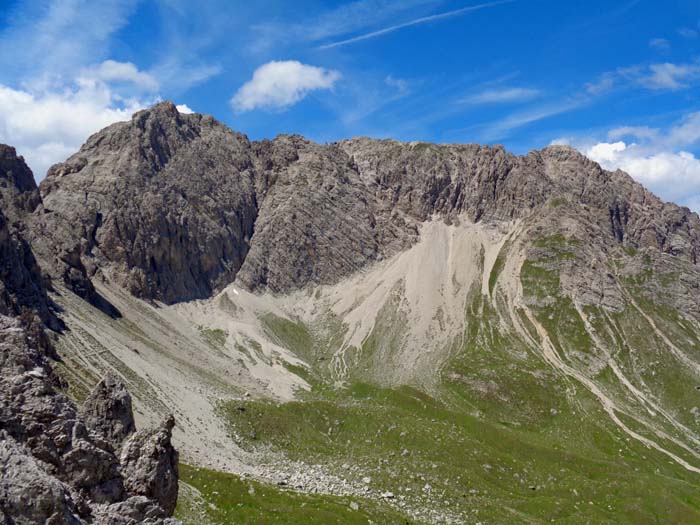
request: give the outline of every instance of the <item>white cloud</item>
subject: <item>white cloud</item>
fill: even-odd
[[[486,90],[481,92],[467,97],[458,101],[461,103],[478,105],[483,104],[489,104],[506,103],[527,101],[537,97],[540,93],[539,90],[526,88],[519,88],[514,88],[496,89]]]
[[[696,112],[688,115],[677,125],[671,128],[666,139],[670,145],[679,145],[683,147],[689,146],[694,144],[697,145],[700,140],[700,112]]]
[[[590,158],[608,170],[622,169],[663,198],[688,206],[696,211],[700,211],[700,158],[685,148],[696,146],[700,140],[700,112],[688,115],[680,122],[665,131],[647,127],[627,127],[615,128],[608,133],[609,140],[595,143],[579,143],[575,145]],[[618,140],[612,143],[610,139],[629,137],[632,141]]]
[[[192,114],[195,112],[185,104],[181,104],[176,106],[176,108],[180,114]]]
[[[89,83],[78,83],[55,92],[32,92],[0,85],[0,141],[16,147],[19,153],[25,156],[37,179],[41,179],[52,164],[62,161],[77,150],[87,137],[104,127],[117,121],[128,120],[134,112],[149,105],[154,100],[122,100],[103,82],[96,81]]]
[[[128,25],[142,0],[45,0],[19,2],[3,11],[3,17],[8,23],[0,29],[0,68],[3,84],[30,86],[32,90],[52,88],[71,82],[77,77],[114,83],[129,83],[132,88],[153,92],[161,88],[174,97],[222,72],[219,65],[202,62],[213,42],[215,30],[218,37],[224,22],[230,33],[231,25],[226,17],[221,17],[220,6],[201,2],[185,8],[180,2],[165,1],[167,8],[155,23],[159,30],[154,32],[151,43],[156,52],[157,59],[148,72],[140,71],[133,64],[111,60],[113,48],[123,49],[124,43],[114,39],[119,31]],[[0,1],[0,12],[7,4]],[[217,11],[217,18],[212,17],[212,11]]]
[[[142,89],[149,91],[157,91],[159,87],[158,81],[150,74],[139,70],[133,63],[127,62],[120,62],[112,60],[107,60],[98,65],[84,69],[81,73],[79,79],[86,82],[101,81],[106,83],[119,82],[123,82],[130,83]]]
[[[627,136],[634,137],[640,139],[651,140],[656,139],[659,135],[659,130],[645,126],[623,126],[610,130],[608,133],[608,139],[618,139]]]
[[[610,72],[606,72],[601,75],[596,81],[586,84],[585,88],[588,93],[592,95],[600,95],[609,91],[615,87],[617,76],[615,73]]]
[[[613,165],[618,158],[621,152],[625,151],[627,147],[625,143],[621,141],[613,143],[599,143],[591,147],[586,153],[590,158],[604,165]]]
[[[155,67],[149,72],[159,80],[159,84],[171,92],[174,91],[181,93],[186,91],[192,87],[201,84],[214,77],[222,73],[223,69],[220,65],[216,64],[194,63],[193,58],[188,61],[184,61],[174,55],[167,58]]]
[[[569,137],[559,137],[554,139],[548,144],[551,146],[557,145],[560,146],[571,146],[573,139]]]
[[[665,199],[687,205],[693,202],[697,203],[700,199],[700,159],[691,153],[684,151],[647,154],[636,144],[626,144],[622,142],[615,143],[599,143],[585,151],[587,156],[609,170],[621,169]],[[694,209],[700,212],[700,207]]]
[[[240,112],[249,111],[257,108],[280,109],[288,107],[300,101],[313,91],[332,88],[341,77],[340,72],[303,64],[297,61],[271,61],[261,66],[254,72],[253,77],[240,88],[231,100],[232,107]]]

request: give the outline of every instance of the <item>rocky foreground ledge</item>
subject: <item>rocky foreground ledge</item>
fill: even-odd
[[[119,381],[111,376],[105,377],[80,407],[58,391],[61,382],[50,366],[53,349],[40,323],[32,313],[19,317],[0,316],[0,520],[3,525],[77,525],[86,524],[123,525],[141,523],[157,525],[175,523],[170,517],[175,509],[178,492],[178,454],[170,442],[174,420],[171,416],[157,429],[136,431],[130,395]]]

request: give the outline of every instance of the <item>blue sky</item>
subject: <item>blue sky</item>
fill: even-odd
[[[359,135],[440,142],[499,143],[518,154],[554,143],[569,143],[609,168],[622,167],[665,198],[700,210],[700,4],[697,0],[573,1],[357,0],[348,2],[308,0],[208,1],[163,0],[157,1],[0,0],[0,141],[17,146],[40,180],[50,164],[68,157],[94,131],[160,99],[171,99],[185,111],[208,113],[254,139],[296,132],[321,142]]]

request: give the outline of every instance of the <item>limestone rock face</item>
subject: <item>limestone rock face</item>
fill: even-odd
[[[32,173],[22,157],[18,156],[14,148],[0,143],[0,207],[5,215],[12,222],[20,220],[27,214],[33,212],[40,203],[41,198]]]
[[[0,249],[4,250],[2,260],[10,269],[4,269],[3,280],[6,284],[5,289],[15,289],[14,294],[23,296],[18,305],[36,310],[44,321],[54,329],[60,329],[60,323],[55,317],[49,315],[48,301],[41,293],[40,289],[45,286],[50,288],[49,275],[62,281],[77,294],[97,304],[98,297],[74,246],[60,246],[56,243],[48,241],[46,230],[43,214],[42,200],[31,171],[12,147],[0,144]],[[41,258],[44,272],[41,276],[35,257]],[[27,285],[31,282],[36,283],[40,280],[44,281],[40,287]],[[65,237],[65,233],[56,233],[60,237]]]
[[[0,431],[0,511],[5,523],[20,525],[31,525],[47,523],[65,525],[78,525],[82,523],[71,494],[70,488],[49,474],[37,459],[32,456],[26,448],[22,446],[4,431]]]
[[[135,434],[130,398],[123,385],[111,376],[103,380],[80,409],[55,389],[61,384],[50,366],[54,352],[39,320],[28,313],[21,318],[0,317],[0,466],[0,508],[7,523],[56,523],[65,524],[102,523],[94,520],[95,516],[117,516],[129,516],[137,523],[162,523],[173,512],[177,495],[177,454],[169,441],[174,420],[169,421],[163,428]],[[131,435],[134,443],[125,456],[122,450],[122,442]],[[133,446],[138,447],[140,452],[134,452]]]
[[[518,157],[499,147],[414,143],[358,138],[320,146],[298,135],[282,135],[273,140],[252,142],[208,116],[180,114],[170,102],[163,102],[123,123],[114,124],[90,138],[77,154],[50,170],[40,189],[43,201],[35,213],[34,243],[42,261],[59,252],[62,263],[45,265],[77,289],[91,287],[90,279],[110,279],[137,296],[169,303],[209,296],[235,280],[248,289],[283,293],[312,284],[334,283],[372,263],[409,248],[417,239],[421,223],[435,216],[451,221],[509,221],[535,216],[554,202],[566,202],[591,214],[603,243],[658,250],[697,265],[700,242],[700,219],[687,209],[662,202],[622,172],[610,173],[569,147],[553,146]]]
[[[178,488],[178,455],[171,443],[172,429],[174,425],[174,419],[170,416],[159,429],[136,432],[124,445],[120,459],[126,487],[130,494],[142,496],[155,500],[166,513],[171,514],[174,510],[177,502]]]
[[[132,409],[132,399],[125,386],[112,375],[107,375],[95,388],[83,404],[80,410],[80,415],[87,428],[109,442],[121,444],[125,438],[135,431],[135,424]]]
[[[163,103],[137,114],[130,122],[114,124],[90,138],[80,151],[64,163],[51,168],[41,187],[43,202],[41,229],[50,238],[43,253],[60,252],[69,254],[71,268],[85,267],[88,276],[94,276],[97,271],[117,281],[136,296],[169,302],[209,296],[214,289],[231,281],[246,255],[258,207],[256,195],[266,187],[258,177],[249,141],[211,118],[200,115],[181,115],[171,103]]]
[[[12,225],[2,211],[0,211],[0,313],[7,315],[18,315],[25,309],[34,309],[42,319],[54,329],[59,329],[61,324],[50,309],[50,302],[45,289],[45,278],[30,246],[17,227]]]
[[[281,136],[273,141],[258,145],[257,152],[264,166],[272,166],[273,174],[269,179],[273,182],[265,197],[255,224],[255,232],[250,243],[250,250],[236,279],[250,289],[284,292],[312,283],[330,283],[359,270],[367,264],[407,248],[417,236],[417,229],[400,214],[393,214],[390,208],[380,209],[348,157],[338,145],[320,146],[298,136]]]
[[[51,363],[57,356],[45,328],[61,329],[63,325],[56,316],[47,292],[51,285],[34,255],[34,248],[44,255],[43,261],[81,296],[95,300],[94,290],[78,252],[73,248],[62,251],[54,242],[56,238],[70,238],[68,231],[57,230],[54,236],[44,234],[46,212],[30,170],[12,148],[0,145],[0,328],[0,514],[3,524],[16,525],[44,523],[74,525],[93,523],[169,523],[177,495],[177,454],[170,443],[173,419],[162,429],[143,434],[136,434],[130,396],[123,385],[113,376],[104,377],[80,409],[58,390],[64,385],[54,372]],[[140,436],[149,458],[139,461],[137,467],[120,463],[121,445],[131,434]],[[154,480],[163,472],[165,480]]]

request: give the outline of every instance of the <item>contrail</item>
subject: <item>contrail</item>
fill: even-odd
[[[347,39],[319,46],[319,49],[327,49],[341,46],[377,37],[408,27],[443,19],[460,15],[469,12],[504,4],[515,2],[517,0],[501,0],[493,2],[466,7],[451,11],[415,19],[411,21],[389,27]]]

